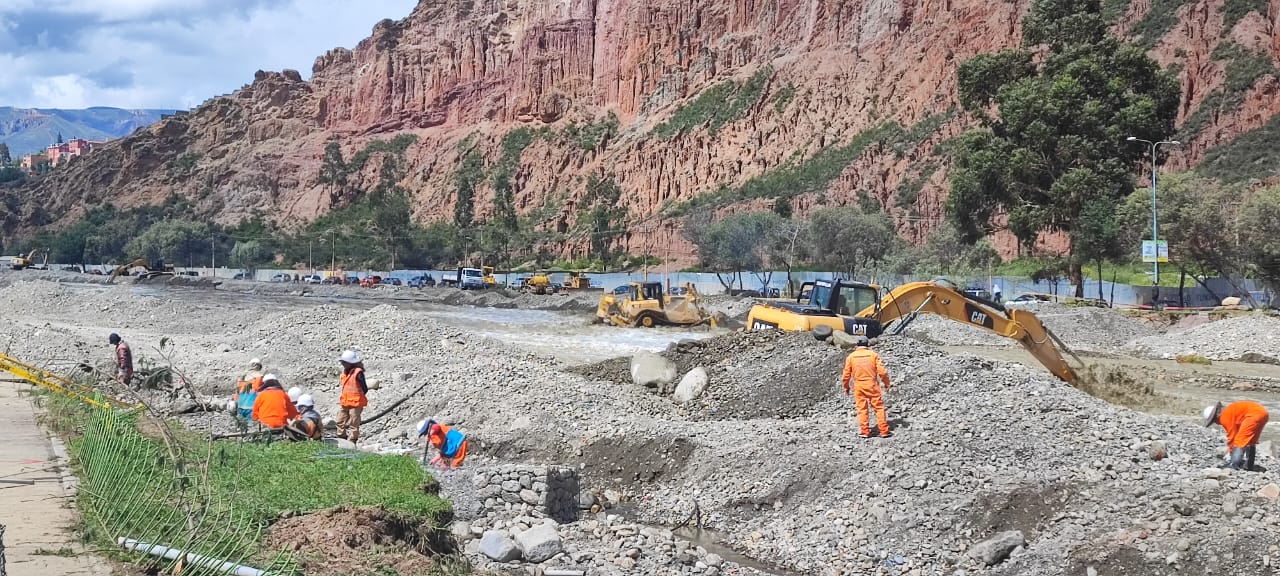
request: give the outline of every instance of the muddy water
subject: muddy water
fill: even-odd
[[[720,543],[724,541],[724,536],[718,533],[706,529],[687,526],[674,530],[673,534],[678,538],[686,540],[696,546],[700,546],[709,552],[719,555],[725,560],[768,575],[777,576],[800,576],[799,573],[793,572],[763,563],[758,560],[744,555]]]

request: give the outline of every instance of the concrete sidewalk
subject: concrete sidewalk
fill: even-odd
[[[70,529],[78,519],[69,493],[63,486],[60,473],[68,465],[63,449],[55,450],[54,442],[37,421],[37,409],[26,392],[30,390],[30,385],[0,381],[0,409],[6,417],[0,419],[0,480],[35,480],[33,485],[0,483],[0,524],[6,526],[3,541],[7,572],[10,576],[63,575],[107,575],[113,573],[108,562],[96,556],[84,553],[84,549]]]

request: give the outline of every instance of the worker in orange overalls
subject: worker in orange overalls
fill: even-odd
[[[365,371],[359,354],[353,350],[346,350],[339,356],[342,367],[339,402],[340,412],[337,422],[337,436],[355,443],[358,442],[363,408],[368,404],[367,396],[368,388],[365,377]]]
[[[1228,467],[1238,470],[1253,470],[1256,453],[1256,448],[1263,429],[1268,421],[1268,412],[1261,404],[1250,401],[1238,401],[1224,406],[1220,402],[1205,408],[1203,415],[1206,427],[1216,423],[1224,428],[1227,438]]]
[[[886,438],[891,435],[883,399],[883,392],[887,392],[890,386],[890,381],[887,370],[879,355],[869,349],[869,340],[864,336],[860,336],[854,351],[849,354],[845,362],[842,377],[842,386],[845,394],[853,394],[860,430],[860,438],[870,438],[869,408],[874,409],[880,437]],[[851,379],[853,384],[852,391],[850,387]]]
[[[437,456],[430,461],[431,465],[444,469],[455,469],[461,466],[467,455],[468,442],[466,437],[462,432],[430,419],[418,422],[417,431],[419,438],[424,438],[428,452],[433,447],[438,451]]]
[[[263,384],[255,400],[251,414],[252,418],[267,427],[274,429],[283,429],[289,421],[298,418],[298,411],[274,374],[268,374],[263,377]]]

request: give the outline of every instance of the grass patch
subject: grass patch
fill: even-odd
[[[776,113],[780,113],[784,112],[793,100],[796,94],[796,86],[789,82],[777,92],[774,98],[774,108]]]
[[[1204,160],[1196,170],[1206,176],[1228,183],[1234,183],[1265,178],[1276,173],[1280,164],[1280,116],[1275,116],[1262,126],[1240,135],[1231,141],[1211,149],[1206,153]]]
[[[346,164],[346,173],[352,174],[360,171],[371,157],[375,154],[386,153],[402,157],[409,147],[418,141],[417,135],[411,134],[400,134],[389,140],[375,140],[370,142],[361,150],[354,154]]]
[[[907,172],[914,175],[901,181],[896,189],[895,200],[896,205],[900,208],[909,210],[912,215],[919,216],[919,209],[917,205],[919,194],[925,185],[939,167],[936,163],[927,163],[920,167],[913,167],[913,171]]]
[[[1196,354],[1183,354],[1175,356],[1176,363],[1183,364],[1206,365],[1211,365],[1212,361],[1208,358],[1202,355]]]
[[[576,147],[585,151],[595,151],[603,147],[619,133],[620,124],[616,115],[610,112],[603,120],[584,124],[571,123],[560,132],[558,136]]]
[[[359,453],[331,448],[317,442],[277,442],[270,444],[220,442],[215,444],[213,463],[209,468],[210,488],[236,498],[237,505],[248,509],[254,517],[269,521],[285,511],[315,511],[342,505],[377,506],[390,510],[437,520],[444,517],[451,509],[448,502],[434,495],[436,485],[412,457]]]
[[[1209,123],[1216,115],[1233,113],[1240,107],[1248,90],[1264,75],[1277,75],[1276,69],[1268,55],[1248,51],[1234,42],[1227,41],[1219,45],[1212,55],[1214,59],[1227,63],[1225,80],[1223,84],[1208,95],[1199,108],[1186,119],[1179,131],[1180,138],[1185,141],[1193,140]]]
[[[1151,7],[1144,17],[1134,25],[1130,32],[1131,36],[1135,37],[1135,44],[1146,50],[1150,50],[1171,30],[1178,20],[1177,11],[1183,6],[1192,2],[1192,0],[1152,0]]]
[[[62,547],[55,550],[48,549],[41,547],[39,547],[32,552],[32,555],[39,556],[73,557],[77,556],[77,553],[72,549],[68,547]]]
[[[727,80],[701,92],[690,101],[679,108],[670,118],[653,129],[653,133],[660,138],[667,139],[705,125],[709,133],[713,135],[726,125],[743,117],[760,99],[773,73],[772,67],[763,67],[741,84],[732,80]]]
[[[1268,0],[1226,0],[1220,9],[1223,16],[1225,30],[1230,31],[1241,20],[1249,13],[1254,12],[1265,15],[1267,10]]]

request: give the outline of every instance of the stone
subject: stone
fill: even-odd
[[[457,540],[462,541],[469,540],[472,536],[472,528],[469,522],[463,521],[454,521],[450,527],[451,533]]]
[[[481,554],[497,562],[510,562],[521,558],[521,548],[510,538],[500,531],[486,531],[480,539],[479,550]]]
[[[1088,566],[1086,569],[1086,576],[1098,576],[1098,571],[1092,566]]]
[[[673,394],[672,399],[677,402],[686,403],[691,401],[701,396],[705,391],[708,385],[708,376],[704,367],[696,367],[688,372],[680,381]]]
[[[677,368],[674,362],[651,352],[641,352],[632,357],[630,364],[630,373],[634,384],[651,388],[665,387],[675,381],[677,374]]]
[[[531,505],[537,505],[539,500],[539,494],[529,489],[524,489],[519,492],[520,499],[525,503]]]
[[[1025,538],[1022,532],[1014,530],[1000,533],[982,542],[973,545],[968,552],[969,557],[980,561],[988,566],[993,566],[1007,559],[1016,548],[1025,545]]]
[[[1223,511],[1226,515],[1233,515],[1237,512],[1239,505],[1243,499],[1242,496],[1237,493],[1231,492],[1224,496],[1222,507]]]
[[[1258,496],[1272,500],[1280,499],[1280,485],[1273,483],[1268,483],[1257,491]]]
[[[563,551],[562,541],[555,525],[551,524],[541,524],[530,529],[520,533],[516,537],[516,541],[520,548],[526,561],[536,563],[545,561],[555,556]]]
[[[713,553],[709,553],[704,557],[703,561],[707,566],[712,567],[718,567],[722,565],[724,561],[722,557],[718,555]]]
[[[1167,457],[1167,449],[1164,442],[1157,441],[1152,443],[1148,448],[1148,455],[1151,460],[1158,461],[1162,460]]]
[[[502,482],[501,486],[503,491],[510,492],[519,492],[522,488],[520,482],[513,480],[508,480]]]
[[[829,342],[839,348],[846,349],[851,349],[856,347],[859,336],[851,335],[841,330],[837,330],[832,332]]]
[[[624,570],[624,571],[628,571],[634,569],[636,565],[636,560],[623,556],[625,557],[620,557],[613,560],[613,563]]]
[[[579,509],[586,510],[592,508],[596,503],[595,494],[588,490],[582,490],[578,497],[578,505]]]

